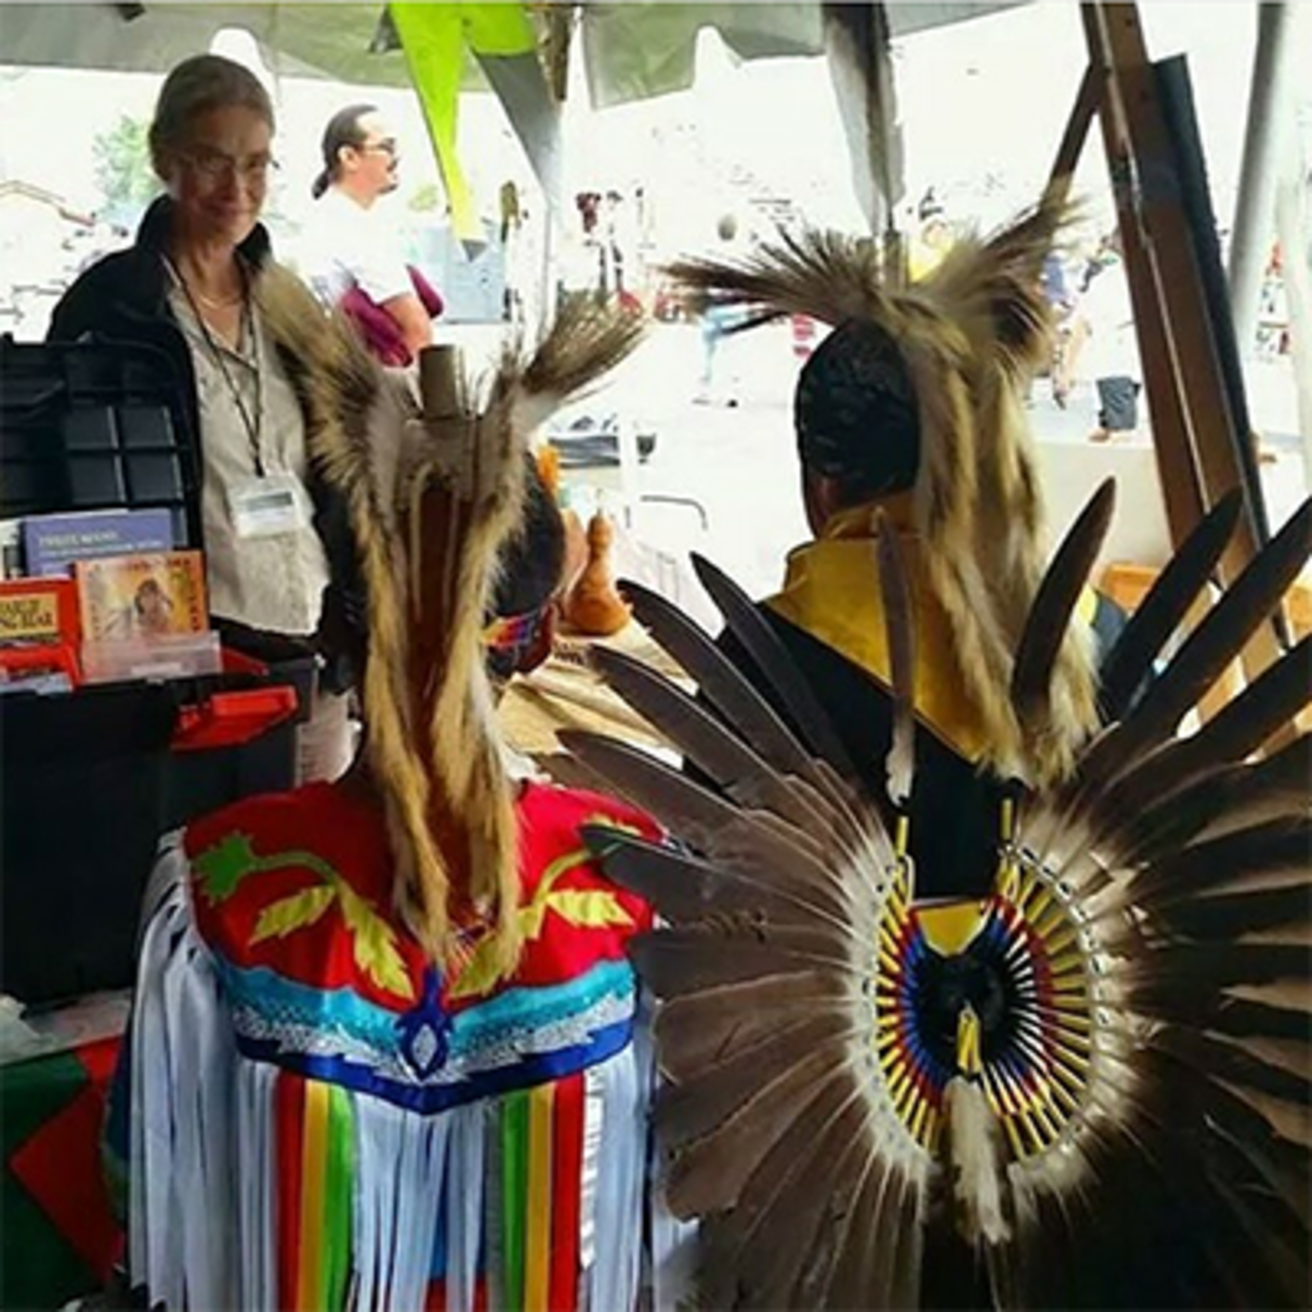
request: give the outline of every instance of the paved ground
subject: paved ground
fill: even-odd
[[[610,387],[582,408],[598,414],[620,405],[639,431],[656,434],[656,450],[631,482],[639,493],[694,498],[705,510],[709,527],[702,529],[696,509],[657,503],[643,503],[635,516],[634,532],[664,549],[681,555],[693,546],[723,565],[753,593],[767,593],[777,584],[785,551],[806,535],[798,491],[791,422],[791,399],[798,366],[786,327],[763,329],[726,342],[716,368],[721,404],[697,404],[700,344],[695,326],[662,325]],[[1298,442],[1277,374],[1257,368],[1254,413],[1274,414],[1287,430],[1268,433],[1267,444],[1278,458],[1262,470],[1273,518],[1280,521],[1301,498],[1304,480]],[[1091,385],[1078,388],[1065,411],[1053,404],[1046,381],[1037,382],[1029,411],[1042,442],[1083,444],[1095,426],[1096,402]],[[613,471],[571,475],[570,481],[594,480],[618,489],[621,477]],[[1128,444],[1148,447],[1147,433]],[[738,402],[732,407],[722,403],[730,395]]]

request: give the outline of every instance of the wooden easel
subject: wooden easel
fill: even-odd
[[[1081,5],[1090,61],[1054,165],[1053,178],[1071,178],[1095,114],[1099,122],[1113,188],[1160,479],[1171,536],[1177,547],[1211,506],[1243,481],[1237,441],[1252,441],[1249,433],[1238,434],[1218,363],[1217,346],[1200,279],[1193,238],[1182,207],[1177,164],[1135,3],[1097,3]],[[1251,504],[1221,564],[1222,578],[1228,585],[1253,557],[1260,545]],[[1282,652],[1281,629],[1274,624],[1261,627],[1243,654],[1243,669],[1250,682]]]

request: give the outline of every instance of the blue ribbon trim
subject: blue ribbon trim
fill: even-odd
[[[371,1095],[420,1115],[433,1115],[476,1101],[561,1079],[595,1065],[620,1052],[632,1040],[633,1022],[632,1017],[595,1031],[587,1042],[524,1058],[513,1065],[481,1073],[457,1084],[419,1086],[399,1083],[344,1057],[300,1054],[283,1050],[276,1040],[252,1039],[237,1035],[237,1047],[246,1058],[271,1064],[299,1075]]]

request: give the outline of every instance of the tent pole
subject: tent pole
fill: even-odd
[[[1312,207],[1308,201],[1309,185],[1301,144],[1290,133],[1286,143],[1287,155],[1276,192],[1277,229],[1283,255],[1283,275],[1289,319],[1290,347],[1297,391],[1297,416],[1301,440],[1306,486],[1312,489]]]
[[[822,5],[826,59],[848,145],[854,189],[873,237],[883,237],[885,252],[896,266],[906,258],[896,226],[896,207],[903,195],[904,171],[894,72],[890,54],[890,33],[885,5],[874,0],[858,3]],[[896,267],[891,270],[895,277],[903,271]]]
[[[1288,94],[1292,63],[1288,33],[1293,21],[1292,6],[1283,2],[1256,4],[1258,28],[1242,161],[1231,240],[1229,262],[1230,299],[1240,351],[1245,359],[1253,355],[1261,287],[1275,227],[1275,202],[1284,124],[1293,111]]]

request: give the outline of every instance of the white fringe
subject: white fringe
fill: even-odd
[[[580,1276],[579,1307],[586,1307],[586,1290],[595,1259],[596,1216],[599,1164],[602,1142],[602,1131],[605,1118],[605,1080],[604,1067],[591,1067],[584,1072],[584,1118],[582,1163],[580,1189]]]
[[[696,1252],[697,1222],[679,1220],[668,1210],[658,1164],[661,1157],[654,1136],[648,1133],[645,1166],[648,1241],[642,1280],[650,1294],[650,1305],[654,1312],[670,1312],[693,1305],[696,1282]],[[647,1108],[653,1104],[659,1081],[652,1038],[654,1011],[650,997],[644,994],[640,1005],[639,1022],[635,1031],[634,1049],[645,1083]]]
[[[277,1307],[276,1219],[274,1193],[276,1153],[273,1141],[275,1068],[265,1064],[237,1059],[237,1109],[238,1169],[237,1194],[239,1202],[241,1307],[251,1309]]]
[[[187,893],[187,865],[179,833],[165,838],[145,902],[148,916],[141,939],[131,1057],[132,1109],[129,1270],[132,1281],[172,1308],[225,1308],[237,1305],[238,1212],[231,1187],[237,1170],[234,1105],[237,1058],[230,1027],[224,1022],[215,975],[208,954],[192,929]]]
[[[356,1193],[352,1239],[358,1279],[355,1307],[361,1310],[423,1308],[429,1278],[442,1199],[451,1116],[443,1115],[421,1118],[378,1099],[352,1095],[356,1124]]]
[[[587,1308],[594,1312],[635,1308],[640,1280],[643,1233],[644,1184],[647,1147],[646,1112],[646,1070],[641,1068],[632,1044],[610,1061],[597,1068],[602,1085],[603,1119],[596,1196],[595,1255],[589,1278]]]
[[[446,1312],[472,1312],[476,1287],[481,1233],[482,1197],[486,1182],[487,1140],[490,1110],[496,1104],[476,1103],[459,1108],[449,1114],[451,1122],[446,1210],[447,1240]]]

